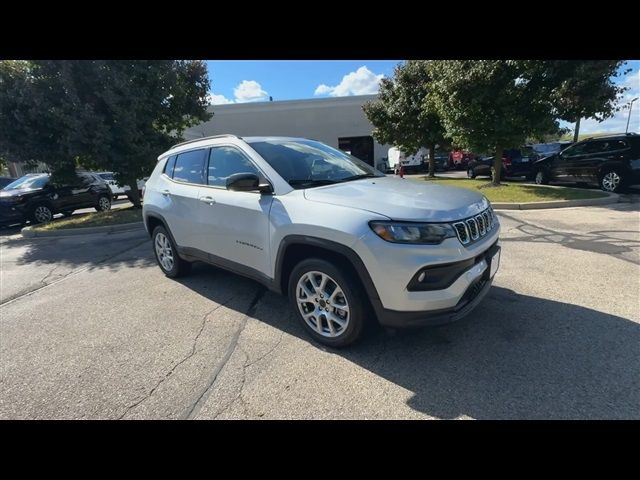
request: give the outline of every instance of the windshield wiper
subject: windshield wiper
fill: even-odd
[[[317,186],[334,184],[339,182],[335,180],[325,179],[292,179],[287,182],[292,186],[303,186],[307,185],[312,186]]]
[[[339,182],[344,182],[356,180],[364,178],[374,178],[378,176],[373,174],[369,173],[367,174],[361,174],[348,177],[339,180]]]

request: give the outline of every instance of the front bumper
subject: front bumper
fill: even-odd
[[[379,323],[385,326],[394,328],[401,327],[433,326],[450,323],[461,319],[468,315],[482,300],[490,290],[493,280],[489,275],[491,265],[487,264],[486,268],[482,271],[482,275],[472,282],[454,307],[436,310],[418,311],[398,311],[382,308],[378,308],[376,312]],[[486,255],[489,260],[501,249],[496,243],[488,250]]]
[[[10,225],[20,223],[25,220],[25,215],[22,208],[18,206],[6,204],[0,204],[0,225]]]

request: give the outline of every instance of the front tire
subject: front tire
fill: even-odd
[[[97,204],[95,208],[97,212],[102,212],[109,211],[111,208],[111,201],[108,196],[104,195],[101,195],[98,199],[98,200]]]
[[[467,177],[470,179],[475,179],[476,177],[475,171],[473,168],[469,168],[467,171]]]
[[[313,339],[322,344],[335,348],[340,348],[351,344],[360,338],[364,329],[366,308],[361,299],[366,297],[360,290],[358,280],[352,277],[350,273],[339,268],[331,262],[317,258],[311,258],[302,261],[294,268],[289,278],[288,295],[299,320],[305,329]]]
[[[626,183],[626,179],[624,175],[619,170],[615,169],[610,169],[603,172],[600,178],[599,184],[601,189],[606,192],[615,193],[619,193],[625,189]]]
[[[50,207],[44,204],[39,204],[34,207],[31,214],[30,218],[33,223],[38,224],[42,224],[50,222],[53,218],[53,212]]]
[[[157,262],[164,274],[170,278],[176,278],[185,275],[190,271],[191,263],[184,260],[179,257],[176,246],[167,231],[163,226],[158,226],[153,230],[152,239],[154,254]]]

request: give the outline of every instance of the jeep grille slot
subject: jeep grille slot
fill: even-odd
[[[492,209],[489,207],[479,214],[452,224],[460,242],[465,246],[475,242],[486,236],[490,232],[494,229],[496,223]]]

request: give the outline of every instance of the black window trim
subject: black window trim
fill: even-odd
[[[208,185],[208,177],[209,164],[211,156],[211,150],[214,148],[225,147],[229,147],[237,151],[248,160],[265,179],[273,186],[273,183],[260,167],[255,162],[248,153],[243,150],[238,146],[230,143],[221,143],[217,144],[211,145],[207,148],[208,150],[207,159],[205,169],[205,180],[207,183],[202,186],[219,190],[229,191],[226,186]],[[258,191],[252,191],[250,192],[233,192],[236,193],[243,193],[262,194]]]
[[[199,150],[203,150],[203,154],[209,155],[208,154],[209,147],[201,147],[185,150],[175,154],[176,158],[176,162],[174,164],[174,172],[175,170],[175,165],[179,156],[180,155]],[[190,182],[186,182],[173,178],[173,171],[171,177],[166,176],[172,181],[179,184],[186,185],[199,186],[197,187],[207,186],[206,184],[194,183]],[[208,160],[208,156],[205,158],[203,158],[203,170],[202,172],[204,182],[206,179],[205,174],[207,170]],[[171,156],[171,155],[167,157],[167,161]]]

